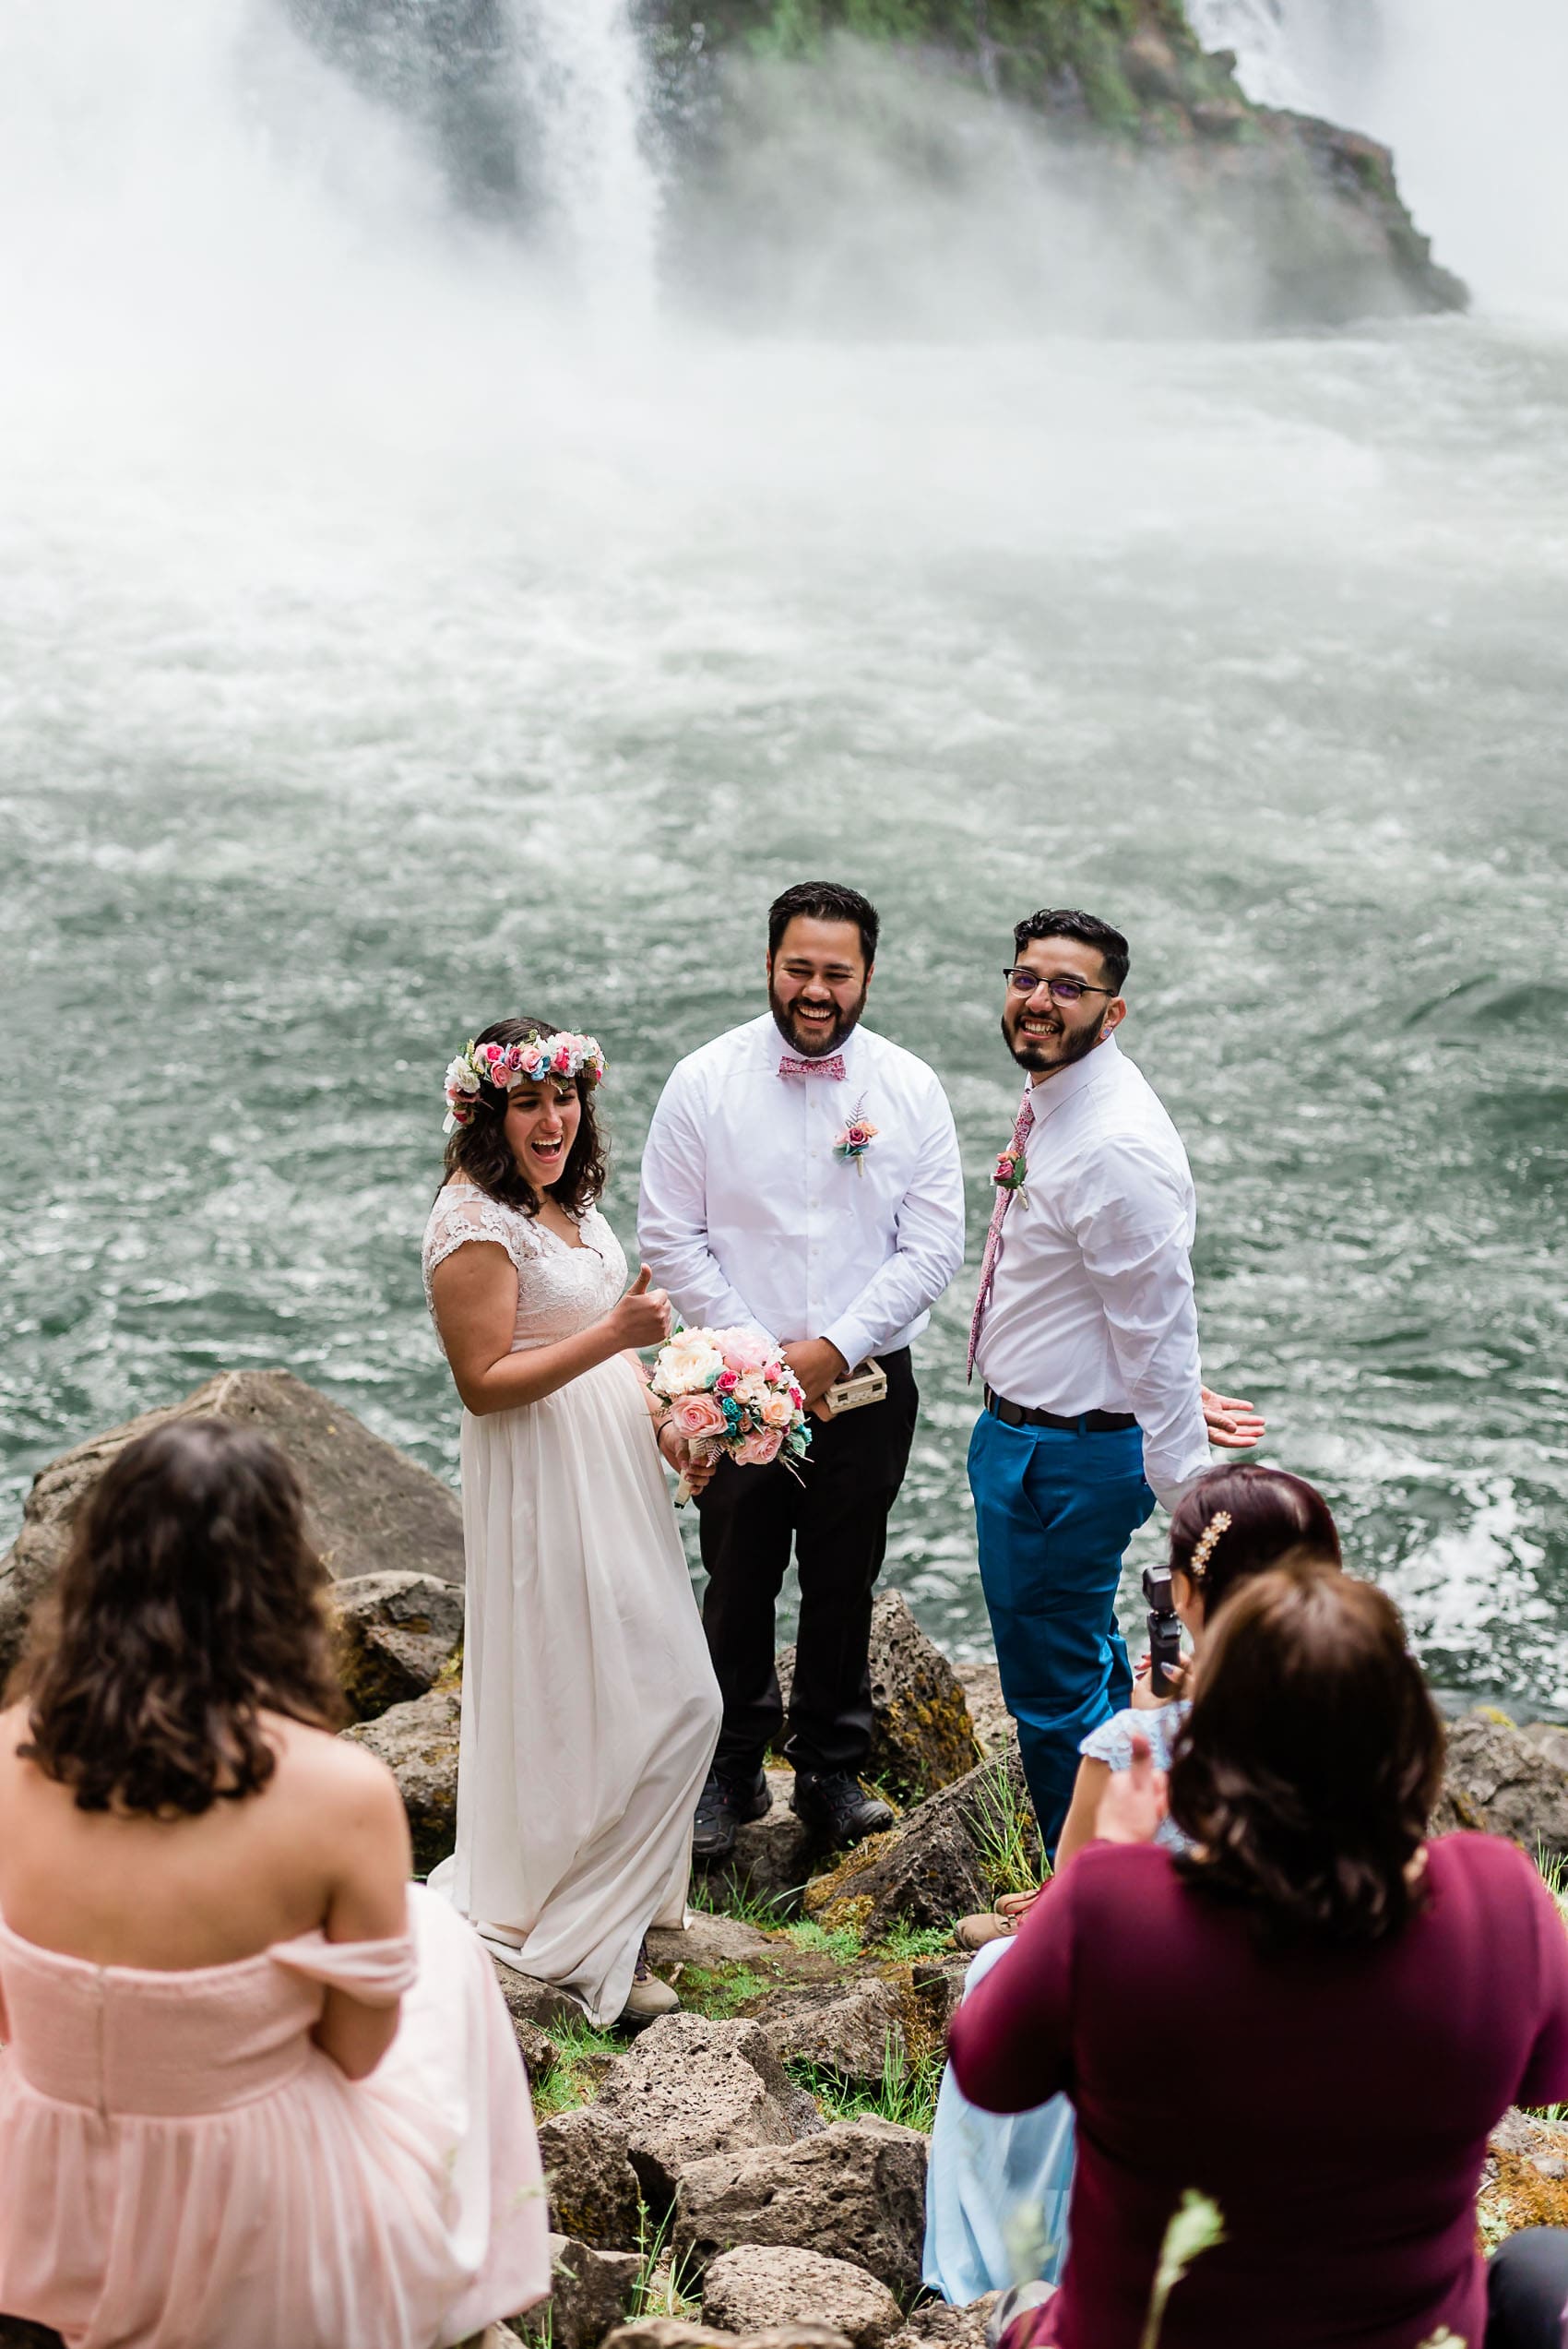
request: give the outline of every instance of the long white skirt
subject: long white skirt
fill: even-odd
[[[641,1386],[629,1362],[619,1355],[528,1407],[462,1421],[461,1464],[468,1584],[456,1855],[432,1879],[480,1929],[506,1944],[520,1970],[573,1992],[596,2025],[614,2020],[625,2004],[641,1939],[650,1926],[683,1923],[694,1812],[718,1741],[721,1704]]]

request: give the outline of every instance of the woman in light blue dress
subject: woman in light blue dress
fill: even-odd
[[[1065,2095],[1022,2115],[992,2115],[968,2103],[948,2069],[941,2083],[931,2145],[923,2279],[928,2287],[956,2307],[1026,2282],[1056,2283],[1067,2252],[1067,2212],[1075,2164],[1075,2115]],[[1195,1481],[1172,1515],[1170,1540],[1173,1604],[1192,1640],[1195,1657],[1217,1610],[1238,1584],[1297,1554],[1341,1564],[1340,1544],[1328,1506],[1310,1484],[1285,1472],[1247,1464],[1216,1467]],[[1189,1706],[1179,1689],[1191,1665],[1185,1663],[1171,1675],[1178,1693],[1163,1702],[1138,1689],[1134,1705],[1111,1716],[1083,1739],[1077,1783],[1058,1848],[1057,1874],[1093,1836],[1107,1776],[1131,1767],[1134,1733],[1148,1740],[1156,1768],[1166,1771]],[[965,1993],[1004,1960],[1027,1903],[1005,1914],[962,1920],[960,1945],[979,1949],[966,1979]],[[1156,1839],[1179,1847],[1181,1831],[1166,1818]]]

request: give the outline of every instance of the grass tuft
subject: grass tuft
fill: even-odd
[[[841,1964],[853,1964],[863,1953],[863,1946],[858,1935],[849,1926],[826,1927],[814,1917],[793,1921],[783,1928],[783,1933],[802,1950],[817,1951],[829,1956]]]
[[[797,2062],[786,2066],[791,2077],[810,2093],[830,2123],[872,2115],[929,2135],[932,2128],[943,2068],[941,2052],[932,2050],[910,2057],[897,2051],[890,2037],[885,2043],[882,2078],[873,2088],[849,2083],[816,2066]]]
[[[941,1953],[951,1954],[954,1947],[950,1927],[915,1927],[900,1917],[896,1920],[889,1932],[870,1953],[873,1957],[902,1962],[921,1959]]]
[[[994,1900],[1004,1894],[1030,1891],[1038,1888],[1045,1870],[1038,1857],[1032,1813],[1027,1799],[1016,1791],[1005,1761],[993,1762],[977,1785],[972,1827],[981,1868]]]
[[[628,2297],[628,2311],[631,2320],[659,2317],[690,2320],[700,2317],[700,2281],[690,2254],[677,2256],[669,2241],[673,2214],[670,2212],[655,2225],[645,2202],[639,2205],[637,2249],[640,2264]]]
[[[605,2057],[617,2057],[625,2052],[625,2042],[611,2031],[597,2029],[582,2018],[570,2018],[546,2026],[547,2034],[558,2049],[558,2062],[546,2079],[533,2087],[533,2106],[536,2119],[542,2119],[591,2101],[598,2092],[598,2072]]]

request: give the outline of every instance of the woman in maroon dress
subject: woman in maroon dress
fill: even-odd
[[[1169,2298],[1159,2349],[1420,2349],[1443,2328],[1474,2349],[1487,2337],[1487,2272],[1476,2248],[1475,2198],[1489,2132],[1508,2105],[1568,2099],[1568,1935],[1531,1862],[1515,1846],[1477,1834],[1423,1840],[1442,1767],[1442,1729],[1392,1604],[1374,1587],[1308,1564],[1268,1573],[1231,1601],[1201,1663],[1192,1718],[1170,1771],[1168,1807],[1194,1847],[1180,1854],[1152,1842],[1168,1790],[1146,1754],[1108,1790],[1099,1838],[1036,1905],[1010,1958],[967,1998],[952,2023],[952,2062],[965,2095],[990,2111],[1021,2111],[1064,2089],[1078,2112],[1079,2156],[1062,2288],[1007,2333],[1008,2348],[1138,2349],[1164,2231],[1187,2188],[1218,2205],[1225,2239],[1198,2256]]]

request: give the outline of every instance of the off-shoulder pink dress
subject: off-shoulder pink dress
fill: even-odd
[[[532,2304],[550,2290],[546,2207],[526,2077],[489,1958],[469,1928],[438,1897],[413,1887],[406,1938],[368,1944],[328,1943],[318,1930],[236,1963],[174,1973],[94,1964],[42,1949],[0,1926],[0,2309],[56,2328],[72,2349],[440,2349]],[[404,1996],[397,2038],[373,2075],[351,2083],[309,2038],[330,1985],[374,2005]]]

